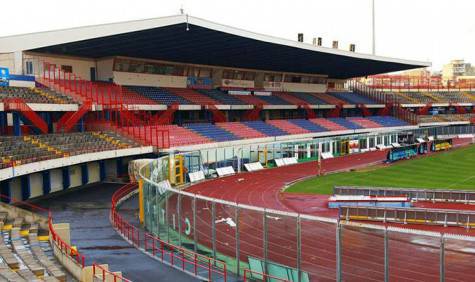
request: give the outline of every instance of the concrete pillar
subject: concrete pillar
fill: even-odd
[[[87,163],[83,163],[85,164],[81,164],[81,175],[82,185],[84,185],[88,184],[89,180],[89,176],[88,167]]]
[[[31,195],[31,190],[30,179],[29,175],[25,175],[20,177],[21,185],[22,196],[22,200],[24,201],[29,199]]]
[[[16,112],[14,112],[13,114],[12,112],[13,122],[13,130],[14,136],[21,136],[21,123],[20,114]]]
[[[222,86],[222,80],[223,70],[221,69],[213,69],[212,72],[213,84],[213,88],[216,88]]]
[[[100,181],[104,181],[106,177],[106,169],[105,162],[104,160],[100,160],[99,163],[99,169]]]
[[[63,170],[62,171],[63,189],[64,190],[68,189],[71,185],[70,174],[69,167],[65,167],[61,169]]]
[[[3,202],[9,203],[11,201],[8,198],[10,198],[11,196],[11,191],[10,180],[5,180],[0,182],[0,186],[1,194],[6,196],[9,197],[7,198],[1,198],[0,200]]]
[[[48,170],[42,172],[43,194],[44,195],[46,195],[50,193],[51,189],[51,180],[50,171]]]

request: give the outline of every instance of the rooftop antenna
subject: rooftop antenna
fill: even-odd
[[[186,14],[186,31],[189,31],[190,30],[189,26],[189,23],[188,14]],[[185,14],[184,7],[183,9],[183,5],[181,5],[180,10],[180,14],[183,15]]]

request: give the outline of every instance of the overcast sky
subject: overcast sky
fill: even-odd
[[[1,4],[0,29],[0,36],[87,25],[165,16],[178,14],[181,7],[190,15],[248,30],[294,40],[299,32],[304,32],[306,42],[311,42],[312,37],[323,37],[323,45],[330,46],[332,40],[339,40],[341,48],[347,49],[350,43],[356,43],[357,52],[371,53],[371,0],[207,0],[152,0],[148,1],[136,0],[79,0],[75,1],[53,0],[3,0]],[[442,65],[452,59],[463,59],[475,63],[475,0],[376,0],[376,53],[380,55],[433,62],[433,70],[440,69]]]

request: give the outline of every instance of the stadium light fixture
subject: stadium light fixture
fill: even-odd
[[[189,25],[188,14],[186,14],[186,31],[189,31],[190,30]]]

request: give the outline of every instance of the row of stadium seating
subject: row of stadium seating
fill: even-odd
[[[169,130],[171,147],[216,142],[221,142],[252,138],[272,137],[296,134],[314,133],[345,130],[349,130],[369,128],[390,127],[404,126],[409,125],[405,122],[390,116],[375,116],[366,118],[319,118],[306,120],[302,119],[281,120],[255,121],[211,123],[198,123],[184,124],[183,126],[173,125],[166,125],[152,126],[150,127]],[[133,128],[126,128],[125,131],[133,131]],[[140,135],[140,130],[136,130]],[[159,136],[155,138],[163,138]]]
[[[136,143],[124,137],[112,132],[84,132],[82,133],[54,134],[19,136],[0,136],[0,169],[39,161],[88,153],[128,148],[139,146]]]
[[[30,103],[65,104],[75,104],[74,100],[70,97],[65,95],[60,94],[48,88],[44,87],[35,87],[31,88],[23,87],[10,87],[0,86],[0,102],[7,98],[22,98],[25,102]]]
[[[438,114],[436,115],[422,115],[418,116],[419,123],[427,123],[446,122],[457,122],[461,121],[468,122],[475,116],[474,114]]]
[[[393,92],[397,97],[398,101],[403,104],[413,104],[442,103],[475,103],[475,94],[467,92],[453,92],[449,91],[431,92],[425,92]]]
[[[145,86],[126,86],[125,88],[131,92],[135,92],[160,104],[170,105],[175,103],[182,104],[195,104],[199,105],[210,104],[237,105],[293,105],[308,104],[317,105],[340,104],[376,104],[376,102],[368,98],[352,92],[334,92],[318,94],[314,93],[275,92],[270,95],[232,95],[225,91],[217,89],[204,89],[196,90],[180,88],[164,88]]]
[[[69,278],[59,263],[53,256],[52,250],[48,241],[40,241],[39,238],[48,238],[48,230],[40,230],[38,222],[32,222],[28,223],[21,217],[10,217],[7,212],[0,212],[0,227],[2,238],[0,238],[0,279],[3,281],[65,281]]]
[[[357,93],[347,92],[311,93],[285,92],[274,92],[269,96],[241,95],[230,95],[225,91],[217,89],[208,89],[195,90],[184,88],[163,88],[143,86],[133,86],[121,87],[117,85],[105,82],[95,82],[91,83],[98,89],[98,95],[91,95],[93,100],[98,103],[119,100],[116,96],[119,91],[123,92],[122,102],[126,104],[159,104],[170,105],[175,103],[179,104],[204,105],[214,104],[233,105],[299,105],[303,104],[318,105],[361,104],[376,104],[377,102]],[[76,103],[71,97],[61,94],[46,87],[41,86],[32,88],[22,87],[0,87],[0,102],[6,98],[21,98],[30,103],[44,103],[67,104]],[[475,93],[442,91],[440,92],[394,92],[399,102],[405,104],[448,103],[475,103]]]
[[[107,82],[96,81],[91,83],[97,89],[100,94],[96,97],[96,95],[91,95],[93,101],[97,103],[106,103],[111,102],[113,103],[119,101],[125,104],[136,104],[145,105],[156,104],[156,102],[146,97],[128,89],[124,87],[114,84]],[[124,94],[119,98],[118,93]],[[102,99],[101,95],[105,96]]]

